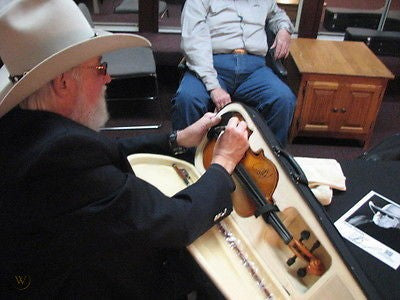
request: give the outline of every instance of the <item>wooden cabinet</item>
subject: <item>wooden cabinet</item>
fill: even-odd
[[[355,139],[359,135],[363,135],[367,134],[373,123],[377,111],[379,107],[379,97],[382,91],[382,86],[370,84],[346,84],[344,83],[317,80],[313,81],[307,81],[304,90],[304,97],[308,100],[304,102],[302,111],[297,127],[298,132],[314,132],[328,133],[339,137],[344,134],[345,136],[354,134]]]
[[[301,61],[295,59],[296,54],[304,60],[309,54],[305,55],[306,47],[301,54],[291,51],[291,61],[295,68],[289,66],[289,83],[299,82],[298,87],[293,87],[297,92],[297,102],[289,139],[291,142],[297,135],[356,139],[367,145],[369,141],[387,84],[388,79],[393,75],[386,69],[388,73],[383,76],[368,76],[355,67],[354,60],[343,60],[343,54],[336,62],[331,56],[329,63],[334,63],[335,72],[326,72],[332,65],[312,67],[313,63],[318,62],[318,58],[321,54],[317,51],[320,47],[315,47],[315,42],[310,42],[315,51],[310,57],[314,57],[312,62],[306,62],[307,68],[311,68],[311,72],[301,69]],[[333,53],[340,47],[346,42],[329,42],[331,47],[323,50]],[[321,43],[326,46],[327,41],[318,41],[317,46]],[[355,69],[358,74],[349,74],[349,69],[352,73]],[[344,61],[342,70],[340,68],[341,60]],[[356,47],[364,48],[362,43]],[[377,65],[381,68],[386,68],[382,65]],[[296,46],[296,40],[292,40]],[[376,57],[372,56],[378,61]]]

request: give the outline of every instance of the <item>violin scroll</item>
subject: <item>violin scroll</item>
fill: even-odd
[[[295,255],[295,257],[300,257],[302,259],[307,262],[307,268],[306,266],[307,273],[318,276],[321,276],[325,271],[325,267],[321,260],[315,257],[312,253],[313,250],[309,250],[304,246],[302,242],[295,239],[293,239],[288,245],[289,247]],[[302,278],[305,274],[302,276],[301,277],[301,273],[298,275]],[[295,258],[294,259],[292,263],[294,263]],[[288,259],[288,263],[289,265],[289,261]]]

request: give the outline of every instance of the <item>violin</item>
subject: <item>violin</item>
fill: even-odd
[[[277,185],[279,178],[279,173],[274,163],[265,156],[262,150],[258,153],[253,152],[249,147],[242,159],[236,167],[234,173],[246,192],[247,198],[237,200],[233,199],[233,205],[237,213],[244,218],[253,215],[257,217],[261,215],[265,222],[270,225],[277,232],[279,236],[294,254],[294,257],[288,259],[287,264],[292,265],[297,257],[306,262],[308,267],[299,269],[298,275],[303,277],[307,273],[318,276],[322,275],[325,271],[325,267],[321,260],[314,256],[312,253],[320,244],[316,242],[310,251],[301,241],[308,238],[310,232],[304,231],[303,232],[300,240],[295,239],[277,215],[278,207],[275,205],[272,197]],[[203,150],[203,164],[206,169],[210,165],[216,141],[218,137],[223,131],[228,120],[234,114],[228,113],[223,116],[221,121],[222,125],[218,125],[210,129],[207,135],[208,141]],[[242,120],[242,116],[236,113],[235,116]],[[249,136],[252,134],[249,129]]]

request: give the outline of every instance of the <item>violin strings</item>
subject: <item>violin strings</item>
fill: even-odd
[[[230,246],[235,252],[242,262],[243,264],[250,273],[252,277],[256,282],[258,286],[265,295],[267,300],[271,300],[275,298],[273,296],[264,283],[263,279],[259,276],[255,267],[254,268],[254,263],[249,260],[247,255],[240,249],[239,245],[239,241],[227,227],[222,221],[216,224],[218,229],[222,234]]]

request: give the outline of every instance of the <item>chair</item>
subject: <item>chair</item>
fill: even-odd
[[[287,71],[283,64],[283,59],[275,59],[274,57],[275,53],[275,49],[271,49],[271,47],[275,39],[275,34],[268,26],[268,19],[266,22],[265,29],[267,37],[268,48],[268,52],[266,56],[266,63],[274,72],[274,73],[280,77],[280,79],[285,80],[287,79]]]
[[[107,100],[109,105],[111,102],[122,101],[149,100],[157,102],[157,109],[160,121],[154,124],[146,125],[106,127],[101,130],[129,130],[156,129],[162,127],[163,117],[161,106],[158,97],[158,83],[156,71],[156,66],[152,49],[147,47],[136,47],[117,50],[103,55],[103,60],[109,63],[108,72],[112,79],[107,88]],[[92,27],[94,27],[88,7],[84,4],[80,2],[79,7]]]
[[[138,13],[139,11],[139,0],[123,0],[119,5],[115,7],[114,12],[115,13],[119,14],[128,13]],[[165,15],[169,16],[168,11],[167,3],[164,1],[159,1],[159,14],[161,19],[164,15]]]

